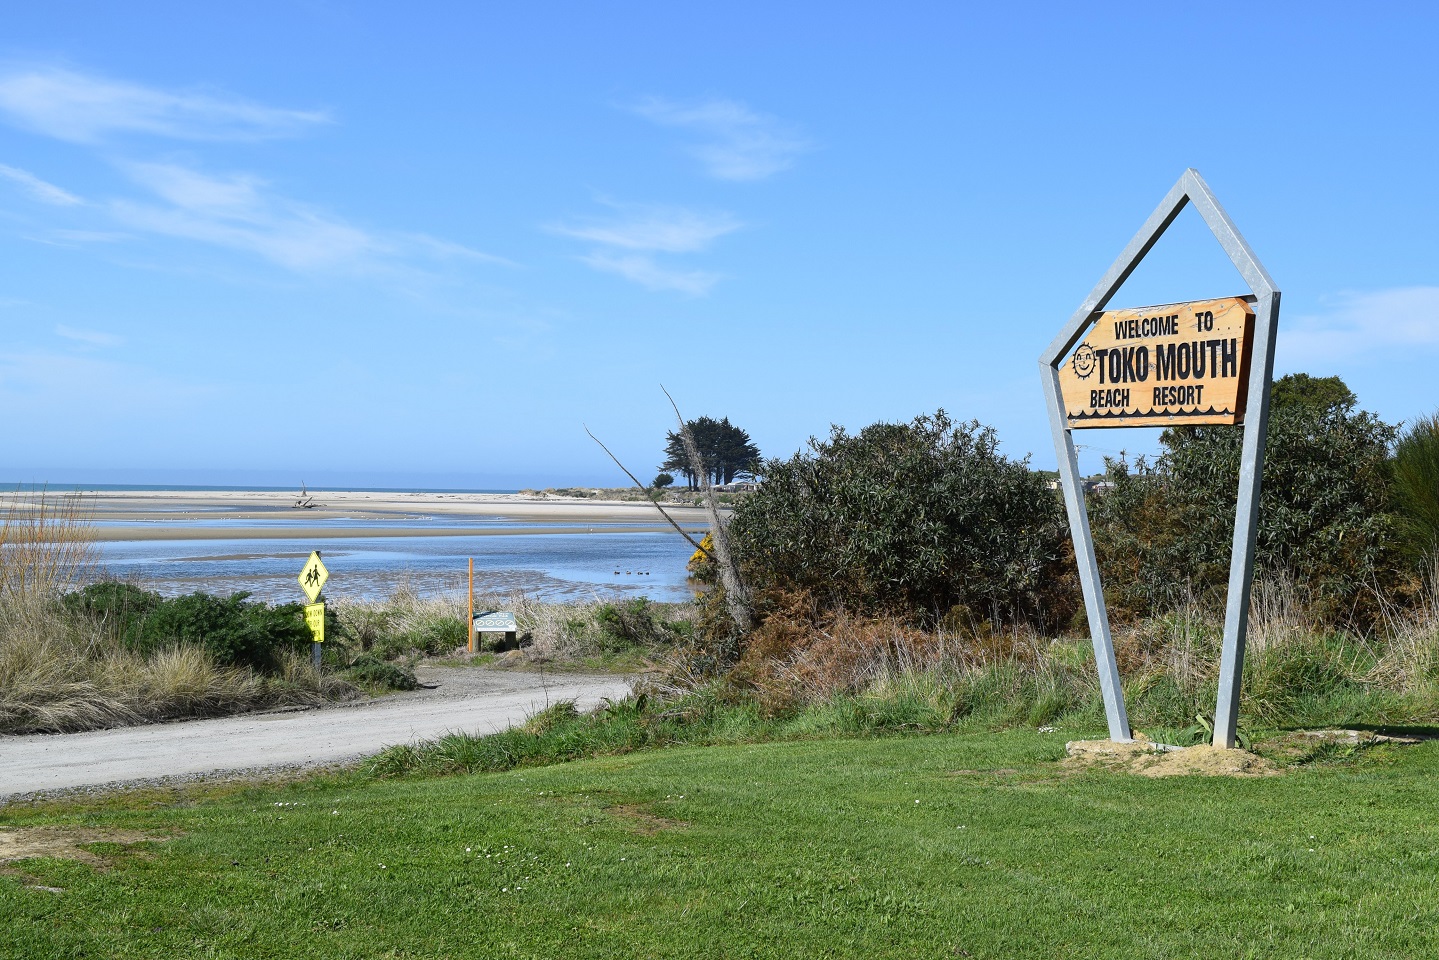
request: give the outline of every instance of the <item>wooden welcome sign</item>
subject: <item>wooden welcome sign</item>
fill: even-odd
[[[1243,423],[1255,314],[1244,298],[1233,297],[1104,312],[1059,370],[1060,385],[1068,428],[1178,425],[1183,424],[1235,425]]]

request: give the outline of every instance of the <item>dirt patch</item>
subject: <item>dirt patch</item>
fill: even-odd
[[[75,860],[103,870],[109,865],[105,857],[83,848],[87,845],[106,843],[129,845],[153,841],[162,841],[168,838],[130,830],[84,828],[63,826],[39,826],[41,827],[0,828],[0,872],[20,860],[42,857]]]
[[[1138,734],[1133,742],[1118,742],[1110,740],[1074,741],[1066,745],[1067,757],[1061,762],[1067,767],[1080,769],[1099,768],[1151,777],[1182,776],[1213,776],[1250,777],[1278,775],[1283,769],[1267,759],[1239,749],[1225,750],[1206,745],[1183,748],[1164,747]]]
[[[622,804],[606,808],[606,813],[627,822],[633,832],[646,836],[654,836],[664,831],[684,828],[690,826],[687,822],[670,819],[656,815],[635,804]]]

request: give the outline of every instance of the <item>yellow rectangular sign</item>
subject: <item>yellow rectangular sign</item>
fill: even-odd
[[[1244,298],[1232,297],[1104,312],[1058,371],[1068,428],[1151,426],[1190,424],[1239,424],[1243,422],[1255,315]]]
[[[326,604],[322,602],[304,606],[306,624],[312,632],[314,643],[324,643],[325,612]]]

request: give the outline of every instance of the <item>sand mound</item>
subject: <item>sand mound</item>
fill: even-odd
[[[1218,776],[1247,777],[1277,775],[1283,770],[1271,761],[1239,749],[1225,750],[1206,745],[1183,748],[1171,748],[1158,745],[1141,734],[1132,742],[1118,742],[1110,740],[1072,741],[1065,746],[1068,755],[1062,763],[1068,767],[1082,769],[1096,767],[1150,777],[1181,776]]]

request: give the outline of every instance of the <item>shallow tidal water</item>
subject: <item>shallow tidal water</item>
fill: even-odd
[[[297,577],[311,550],[319,550],[331,576],[323,594],[329,599],[382,600],[404,585],[420,596],[465,590],[468,558],[474,558],[476,594],[521,592],[546,602],[642,595],[658,601],[681,601],[693,598],[685,567],[694,549],[674,532],[563,533],[474,536],[344,538],[296,540],[225,539],[220,524],[214,540],[97,542],[98,557],[109,577],[134,581],[168,596],[200,590],[223,595],[242,590],[267,601],[305,602]]]

